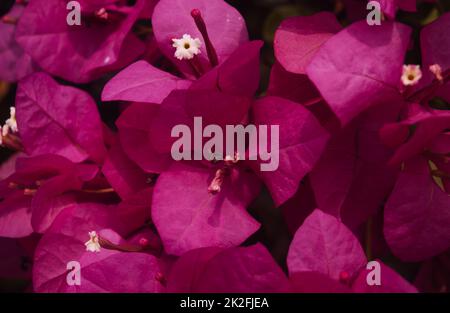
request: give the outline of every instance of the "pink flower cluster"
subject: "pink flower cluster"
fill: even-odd
[[[0,134],[2,145],[17,152],[0,167],[0,277],[31,279],[33,292],[391,292],[448,291],[450,284],[450,12],[421,28],[415,39],[410,27],[395,20],[397,9],[414,11],[416,1],[380,0],[384,14],[381,26],[369,26],[364,18],[343,27],[334,14],[327,12],[285,19],[277,29],[273,44],[275,55],[268,90],[260,91],[260,53],[264,42],[249,39],[245,21],[239,12],[223,0],[94,0],[80,0],[82,25],[67,25],[67,0],[19,0],[0,22],[0,79],[17,83],[14,107]],[[206,124],[227,125],[279,125],[279,165],[276,171],[260,171],[260,160],[176,161],[171,157],[174,125],[193,125],[194,117],[201,117]],[[374,259],[380,263],[381,285],[368,285],[366,264]],[[416,40],[420,40],[421,64],[407,64],[405,56]],[[68,262],[79,262],[80,283],[68,284]],[[111,124],[99,112],[117,106],[121,115]],[[400,265],[417,264],[413,277],[403,275]],[[97,94],[85,85],[101,86]],[[345,1],[350,11],[352,1]]]

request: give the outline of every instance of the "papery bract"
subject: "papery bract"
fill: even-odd
[[[102,168],[102,172],[116,192],[124,199],[145,188],[148,187],[147,180],[148,178],[142,170],[133,162],[127,157],[119,143],[116,143],[109,151],[104,164]]]
[[[396,123],[386,124],[380,131],[381,140],[388,145],[398,146],[395,152],[389,162],[396,165],[413,157],[424,152],[437,136],[444,131],[450,126],[450,115],[447,111],[439,110],[427,109],[415,104],[410,104],[410,115],[401,121]],[[397,138],[395,143],[392,141]]]
[[[181,256],[176,262],[173,267],[168,280],[168,290],[172,292],[239,292],[243,293],[256,292],[279,292],[286,291],[288,287],[288,283],[287,278],[265,247],[260,244],[247,247],[239,247],[224,249],[212,248],[205,248],[193,250]]]
[[[80,190],[84,182],[92,180],[99,169],[94,165],[75,164],[61,156],[53,155],[41,155],[30,158],[20,158],[16,160],[16,171],[1,183],[8,186],[6,190],[2,191],[5,199],[1,204],[6,206],[2,211],[2,235],[10,237],[22,237],[31,234],[32,230],[42,233],[48,228],[58,213],[66,207],[72,205],[75,201],[74,194],[65,194],[69,191]]]
[[[436,77],[427,69],[431,66],[436,64],[440,66],[443,71],[450,69],[450,40],[446,31],[450,26],[450,13],[443,13],[437,20],[423,28],[420,34],[421,51],[422,55],[422,61],[424,72],[423,83],[429,83]],[[437,94],[445,99],[449,102],[450,100],[450,83],[447,82],[444,86],[441,86],[437,92]]]
[[[450,245],[450,232],[448,226],[450,219],[450,195],[441,189],[432,178],[428,162],[425,158],[419,156],[406,163],[405,168],[400,174],[395,187],[385,206],[384,233],[389,246],[394,254],[401,259],[409,261],[417,261],[427,259],[447,250]]]
[[[253,104],[253,111],[252,122],[256,125],[279,125],[279,150],[271,153],[278,153],[279,157],[279,165],[274,171],[259,171],[256,167],[263,163],[259,161],[250,164],[262,179],[270,191],[276,205],[280,205],[294,195],[302,178],[311,170],[318,160],[324,148],[329,137],[325,129],[323,129],[315,117],[306,109],[300,105],[285,99],[274,97],[264,97]],[[271,141],[275,138],[269,138],[267,145],[269,148]],[[255,152],[250,151],[250,155]]]
[[[317,89],[310,80],[307,75],[290,73],[284,69],[282,65],[277,62],[272,66],[269,85],[267,92],[268,96],[275,96],[285,98],[298,103],[303,104],[318,98],[320,95]]]
[[[310,174],[310,178],[317,202],[318,207],[325,212],[341,218],[344,223],[352,229],[360,225],[380,209],[395,184],[397,168],[388,166],[387,163],[394,151],[385,146],[379,138],[379,130],[385,123],[395,121],[397,117],[400,106],[391,103],[387,103],[372,108],[342,129],[335,132],[320,160]]]
[[[385,22],[380,26],[372,27],[361,21],[353,24],[343,30],[328,40],[316,54],[307,69],[307,73],[331,108],[339,118],[342,124],[346,124],[369,107],[384,102],[402,102],[398,89],[403,63],[404,55],[408,46],[411,32],[409,28],[402,24],[391,22]],[[357,51],[357,60],[354,54],[348,51]]]
[[[306,74],[306,68],[320,47],[324,43],[336,33],[340,31],[341,27],[334,14],[326,12],[322,12],[311,16],[302,16],[285,19],[278,28],[275,34],[274,45],[275,55],[278,62],[289,72],[299,74]]]
[[[105,206],[90,204],[85,204],[63,211],[59,216],[51,228],[44,236],[39,244],[35,256],[35,266],[33,272],[33,283],[35,292],[158,292],[164,289],[161,283],[155,278],[161,269],[161,265],[156,257],[147,253],[135,252],[122,252],[115,250],[102,249],[97,253],[87,251],[84,242],[89,238],[88,233],[93,230],[100,231],[105,228],[117,226],[115,219],[112,209]],[[66,283],[67,265],[70,261],[78,261],[81,266],[81,284],[77,286],[71,286]],[[107,239],[118,244],[122,239],[115,232],[107,231]]]
[[[45,73],[36,73],[19,82],[16,101],[17,122],[22,142],[27,153],[33,155],[52,153],[58,154],[76,162],[84,161],[89,158],[100,163],[105,156],[106,151],[103,143],[102,132],[102,126],[95,102],[87,93],[73,87],[60,85]]]
[[[152,126],[150,122],[160,109],[156,106],[143,103],[136,103],[133,104],[125,110],[116,122],[119,132],[120,142],[127,156],[142,168],[146,172],[160,173],[169,166],[171,159],[167,153],[159,153],[156,146],[151,142],[151,130]]]
[[[297,231],[289,249],[287,261],[289,273],[309,271],[318,272],[324,274],[333,279],[338,280],[340,276],[341,272],[346,272],[351,277],[355,275],[365,264],[366,258],[358,240],[345,225],[341,223],[338,219],[319,210],[315,210],[304,222]]]
[[[172,268],[168,278],[167,287],[167,292],[198,292],[198,282],[203,274],[205,265],[216,255],[224,250],[223,248],[215,247],[206,247],[192,250],[185,253],[177,259]]]
[[[256,197],[259,191],[259,182],[253,174],[235,168],[226,178],[220,192],[215,195],[209,193],[208,189],[215,172],[205,167],[179,163],[175,163],[165,172],[161,174],[155,187],[152,209],[152,218],[164,243],[165,250],[170,254],[180,255],[185,252],[197,248],[212,246],[223,247],[229,247],[239,245],[259,228],[259,223],[250,216],[246,209],[247,205]]]
[[[30,55],[23,51],[23,50],[16,41],[15,38],[16,25],[4,23],[5,22],[0,21],[0,57],[2,61],[0,64],[0,79],[12,82],[14,82],[33,72],[37,67],[31,59]],[[15,4],[7,14],[8,18],[19,19],[22,14],[24,7],[19,4]]]
[[[203,292],[238,292],[242,293],[267,292],[282,292],[287,290],[287,278],[281,269],[275,262],[270,254],[262,244],[257,244],[252,246],[231,248],[217,254],[205,265],[203,273],[199,280],[199,290]]]
[[[124,10],[120,5],[112,4],[108,0],[97,1],[93,3],[85,0],[80,2],[81,10],[81,25],[68,25],[66,19],[69,12],[66,8],[67,2],[59,0],[51,0],[43,2],[39,0],[31,0],[27,5],[22,17],[19,22],[16,33],[16,39],[24,49],[42,69],[52,74],[77,83],[84,83],[100,77],[106,72],[120,68],[136,59],[144,50],[144,45],[131,31],[133,25],[147,5],[145,0],[140,0],[129,10]],[[94,15],[95,11],[105,8],[110,15],[105,21]]]
[[[4,237],[17,238],[24,237],[30,235],[33,231],[31,224],[31,218],[32,214],[31,209],[31,199],[29,196],[25,196],[22,191],[16,190],[18,191],[10,191],[7,197],[0,202],[0,236]]]
[[[191,84],[189,80],[184,80],[164,71],[158,69],[145,61],[142,60],[132,64],[112,78],[105,86],[102,93],[102,101],[123,100],[137,102],[160,103],[167,97],[172,90],[183,89],[187,89]]]

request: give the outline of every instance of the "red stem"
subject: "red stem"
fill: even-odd
[[[206,49],[207,51],[208,57],[212,67],[214,67],[218,65],[218,57],[215,49],[209,37],[206,26],[205,22],[201,14],[200,10],[194,8],[191,12],[191,16],[192,16],[198,29],[202,35],[204,40]]]

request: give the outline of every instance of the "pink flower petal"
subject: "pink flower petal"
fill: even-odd
[[[307,271],[315,271],[324,274],[333,279],[338,280],[342,272],[347,272],[350,277],[353,277],[366,262],[365,256],[360,244],[357,239],[345,225],[341,223],[338,219],[319,210],[315,210],[305,221],[296,233],[290,247],[287,259],[288,268],[290,274]]]
[[[331,108],[344,125],[369,107],[384,102],[399,102],[400,96],[397,88],[400,80],[405,52],[408,46],[411,32],[407,26],[398,23],[384,22],[381,26],[374,27],[367,25],[366,20],[352,24],[328,40],[314,57],[307,69],[307,73]],[[358,51],[356,55],[349,51]]]
[[[270,125],[279,125],[279,150],[272,153],[279,153],[279,166],[273,171],[260,171],[259,165],[263,162],[261,161],[253,162],[252,166],[268,187],[274,200],[276,205],[280,205],[293,196],[297,190],[301,180],[313,167],[318,160],[325,146],[329,136],[325,129],[323,129],[312,113],[300,105],[285,99],[274,97],[265,97],[255,102],[253,106],[253,121],[256,126],[261,125],[267,125],[270,132]],[[268,133],[269,142],[266,146],[270,147],[270,143],[272,139]]]
[[[450,247],[450,232],[448,226],[450,222],[450,196],[439,187],[431,176],[427,160],[421,157],[416,157],[408,162],[398,179],[395,187],[385,206],[384,225],[384,232],[388,245],[396,256],[406,261],[415,261],[424,260],[443,252]]]
[[[102,93],[102,101],[115,101],[120,100],[127,101],[153,103],[159,104],[166,98],[171,91],[181,89],[187,89],[191,83],[190,81],[181,79],[166,72],[160,70],[142,60],[130,65],[111,79],[105,86]]]
[[[208,68],[207,52],[205,48],[204,40],[197,28],[191,14],[192,9],[199,9],[205,22],[208,34],[214,46],[218,56],[219,62],[223,62],[227,57],[243,43],[249,40],[244,20],[238,11],[222,0],[186,0],[182,1],[162,0],[155,7],[152,18],[152,23],[155,37],[163,54],[173,62],[185,74],[192,77],[192,71],[186,60],[180,61],[174,57],[175,50],[172,46],[172,39],[176,39],[181,38],[184,34],[188,34],[193,38],[198,38],[202,41],[201,52],[198,56],[204,68]]]
[[[174,163],[169,170],[161,174],[157,181],[154,192],[152,207],[152,218],[164,244],[165,250],[170,254],[179,255],[192,249],[211,246],[228,247],[239,245],[259,228],[259,223],[252,218],[246,211],[247,205],[255,198],[259,191],[259,185],[257,180],[252,174],[237,170],[233,170],[230,176],[226,177],[221,190],[218,194],[213,195],[208,192],[208,187],[214,177],[214,170],[182,163]]]
[[[27,153],[34,155],[53,153],[63,156],[74,162],[79,162],[91,158],[98,162],[102,161],[106,152],[103,142],[102,133],[102,126],[95,102],[86,92],[67,86],[61,86],[48,75],[43,73],[36,73],[21,81],[18,87],[16,102],[17,122],[23,144]]]
[[[323,44],[336,33],[340,31],[342,27],[337,20],[334,14],[327,12],[321,12],[314,15],[308,16],[293,17],[284,20],[278,28],[275,34],[274,45],[275,55],[278,62],[289,72],[299,74],[306,74],[306,68],[316,53]]]

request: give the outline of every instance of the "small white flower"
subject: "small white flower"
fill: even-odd
[[[98,236],[95,231],[91,231],[93,232],[89,232],[90,240],[85,243],[86,249],[86,251],[95,252],[100,252],[100,247],[99,240]]]
[[[422,77],[422,72],[419,65],[403,65],[403,72],[401,78],[403,85],[408,86],[412,86],[417,84]]]
[[[430,66],[429,69],[435,76],[435,77],[438,81],[443,82],[442,69],[440,65],[438,64],[434,64]]]
[[[235,152],[234,156],[228,155],[226,155],[225,160],[224,158],[225,163],[230,163],[228,164],[232,163],[234,164],[236,163],[240,160],[239,153],[237,152]]]
[[[10,129],[12,133],[14,133],[18,132],[18,129],[16,119],[16,114],[15,107],[10,107],[10,118],[5,121],[5,126],[8,126],[8,132]]]
[[[200,53],[201,41],[197,38],[193,38],[189,35],[188,34],[184,34],[182,38],[178,39],[172,39],[173,43],[172,47],[176,48],[174,55],[177,59],[182,60],[187,59],[191,59],[196,55]]]

